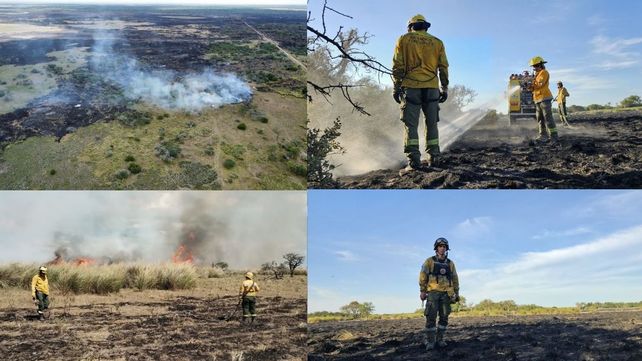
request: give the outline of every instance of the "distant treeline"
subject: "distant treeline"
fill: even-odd
[[[546,307],[532,304],[526,305],[518,305],[512,300],[496,301],[488,300],[484,300],[476,304],[466,304],[466,300],[462,297],[460,302],[452,305],[452,316],[486,316],[519,315],[562,314],[570,314],[584,312],[592,312],[607,309],[613,309],[642,308],[642,301],[638,302],[610,302],[602,303],[598,302],[584,303],[578,303],[573,307]],[[331,312],[325,311],[310,313],[308,316],[308,322],[314,323],[315,322],[349,320],[357,320],[398,319],[406,319],[423,317],[424,310],[420,308],[412,313],[388,314],[372,314],[370,313],[358,314],[347,312],[344,305],[341,312]],[[372,303],[364,302],[364,304],[372,305]],[[354,305],[355,301],[349,305]]]
[[[608,103],[604,105],[596,104],[591,104],[586,106],[574,105],[568,106],[567,109],[569,113],[574,112],[588,111],[599,110],[604,110],[622,108],[629,108],[638,107],[642,106],[642,99],[637,95],[632,95],[625,98],[619,103],[615,105]]]

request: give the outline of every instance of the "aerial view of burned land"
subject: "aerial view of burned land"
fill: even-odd
[[[542,144],[535,141],[537,134],[537,122],[533,119],[518,120],[509,126],[508,117],[491,112],[454,140],[443,152],[439,165],[422,171],[400,176],[397,170],[405,164],[400,161],[397,168],[375,170],[359,175],[339,176],[337,186],[342,188],[557,188],[639,188],[642,184],[642,111],[638,109],[575,112],[568,115],[570,126],[566,127],[558,123],[560,138],[559,144]]]
[[[262,290],[257,298],[257,317],[253,323],[241,323],[242,312],[239,308],[238,288],[243,279],[243,272],[227,271],[219,267],[187,264],[184,260],[178,260],[179,264],[105,264],[102,260],[73,258],[47,266],[50,286],[50,303],[43,319],[39,319],[30,296],[29,286],[33,275],[38,273],[38,265],[15,264],[0,266],[0,355],[3,360],[30,360],[37,359],[60,360],[235,360],[300,360],[305,359],[307,334],[306,313],[306,276],[299,273],[293,277],[286,276],[277,280],[269,272],[254,276]]]
[[[306,67],[305,8],[248,8],[157,6],[33,6],[0,5],[0,189],[302,189],[306,187],[305,133],[306,111],[305,89]]]
[[[484,360],[526,360],[533,361],[572,360],[586,361],[611,360],[633,361],[642,359],[642,311],[583,313],[565,315],[493,316],[475,316],[451,318],[448,328],[448,347],[425,352],[423,330],[425,322],[423,318],[400,320],[345,321],[323,322],[310,325],[309,343],[309,361],[333,360],[459,360],[463,361]]]

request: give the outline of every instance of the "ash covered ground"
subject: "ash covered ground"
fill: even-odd
[[[447,339],[449,344],[446,348],[427,352],[423,348],[423,335],[424,319],[339,322],[324,322],[311,325],[308,346],[310,351],[308,361],[335,360],[462,360],[530,360],[534,361],[571,360],[625,360],[630,361],[642,359],[642,311],[633,311],[555,316],[471,317],[451,318]]]
[[[28,290],[12,291],[13,301],[0,296],[0,304],[11,302],[12,306],[0,308],[0,355],[7,360],[32,360],[36,358],[54,360],[123,360],[244,360],[253,361],[304,360],[307,352],[306,345],[307,336],[305,284],[299,277],[283,279],[280,286],[262,281],[265,291],[257,299],[257,319],[253,325],[239,323],[241,313],[235,310],[238,304],[238,296],[231,296],[238,286],[238,276],[232,281],[226,278],[206,281],[208,289],[173,291],[148,290],[144,291],[123,290],[119,293],[106,296],[86,295],[62,295],[54,290],[49,319],[37,320],[33,307],[27,308],[30,301]],[[278,297],[279,287],[290,289],[280,292],[288,296]]]
[[[174,189],[178,188],[205,189],[296,189],[305,187],[304,133],[306,114],[305,87],[305,9],[238,9],[207,7],[28,6],[2,5],[0,12],[0,189]]]
[[[397,170],[377,170],[362,175],[338,177],[338,188],[548,188],[638,188],[642,186],[642,111],[593,112],[575,113],[569,116],[570,128],[559,125],[560,145],[540,145],[532,140],[538,135],[535,120],[525,120],[520,124],[509,126],[506,121],[480,122],[468,131],[443,153],[441,166],[422,172],[416,172],[400,177]]]

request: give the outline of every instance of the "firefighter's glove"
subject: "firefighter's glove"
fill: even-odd
[[[439,103],[443,103],[447,100],[448,96],[447,90],[444,90],[440,92],[439,101]]]
[[[427,297],[427,296],[426,292],[420,292],[420,299],[423,301],[425,301]]]
[[[395,88],[393,92],[393,98],[396,103],[400,104],[403,94],[403,89],[399,87],[400,88]]]

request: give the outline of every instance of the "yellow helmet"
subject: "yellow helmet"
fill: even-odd
[[[247,272],[245,275],[246,278],[252,280],[254,276],[255,275],[251,272]]]
[[[424,16],[420,14],[417,14],[408,20],[408,25],[409,25],[420,22],[427,22]]]
[[[543,58],[539,56],[536,56],[532,58],[529,63],[530,66],[534,66],[538,64],[543,64],[547,63]]]
[[[42,266],[39,268],[39,272],[47,273],[47,268],[44,266]]]

